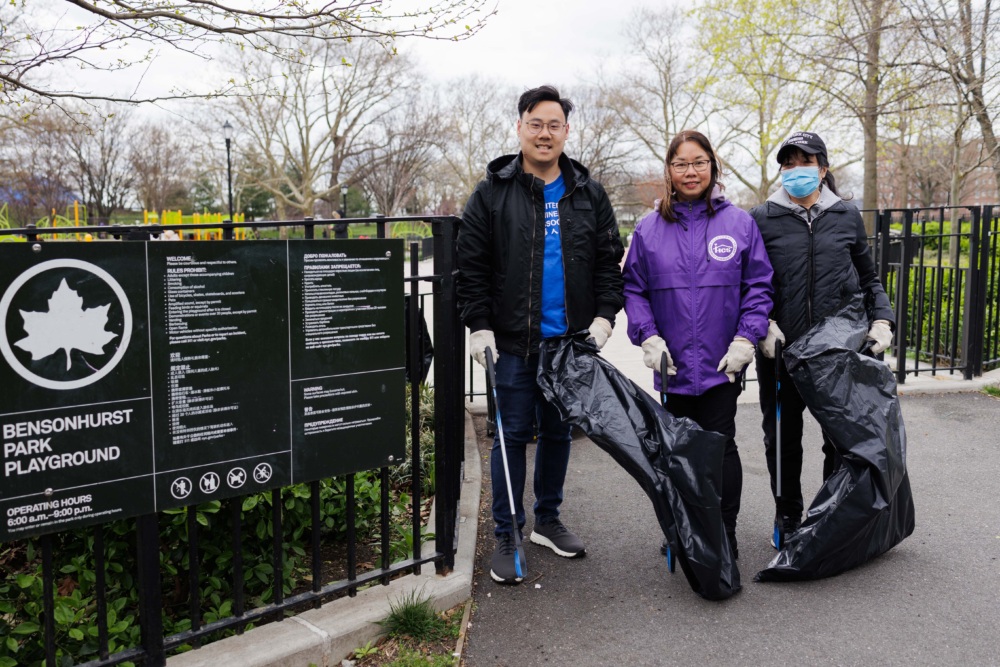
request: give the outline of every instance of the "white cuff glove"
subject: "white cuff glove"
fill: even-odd
[[[668,366],[667,371],[667,375],[677,375],[677,370],[673,363],[672,358],[664,340],[659,336],[654,335],[646,339],[641,345],[643,352],[643,362],[649,368],[659,373],[662,354],[666,353]]]
[[[588,329],[589,333],[589,338],[592,338],[599,350],[603,348],[612,334],[612,326],[607,319],[600,317],[596,317]]]
[[[769,359],[775,359],[775,342],[779,340],[784,344],[786,341],[783,333],[774,320],[769,320],[768,330],[766,336],[763,340],[759,341],[758,346],[764,356]]]
[[[891,327],[889,322],[885,320],[875,320],[872,325],[866,337],[874,342],[871,349],[874,354],[878,354],[882,352],[892,344],[893,338]]]
[[[718,371],[723,372],[728,376],[730,383],[735,382],[735,376],[752,360],[754,352],[754,345],[747,339],[737,335],[730,344],[727,353],[721,360],[717,368]]]
[[[470,345],[470,353],[479,364],[485,369],[486,367],[486,359],[485,350],[489,347],[492,351],[494,363],[499,359],[499,354],[497,350],[493,331],[484,329],[470,333],[469,343]]]

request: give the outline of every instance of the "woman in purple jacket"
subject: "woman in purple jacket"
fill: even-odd
[[[667,410],[676,417],[689,417],[704,429],[723,433],[727,438],[723,467],[722,513],[733,556],[738,557],[735,533],[742,488],[742,467],[735,439],[735,414],[742,383],[736,381],[753,357],[755,346],[768,332],[768,314],[772,307],[772,269],[756,224],[749,214],[731,204],[722,195],[719,160],[706,136],[689,129],[675,136],[668,147],[665,170],[666,193],[655,211],[647,215],[636,228],[623,269],[628,334],[633,343],[642,347],[644,363],[654,371],[654,387],[661,390],[660,363],[662,353],[667,353],[668,375],[676,376],[667,384]]]

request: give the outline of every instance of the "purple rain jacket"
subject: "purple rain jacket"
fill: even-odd
[[[678,374],[670,379],[669,392],[688,395],[700,395],[715,386],[728,382],[726,374],[715,370],[737,334],[755,344],[766,336],[772,303],[772,269],[758,227],[750,215],[719,196],[713,199],[714,214],[709,218],[705,200],[674,203],[677,222],[668,222],[655,211],[644,217],[636,227],[623,268],[625,303],[629,337],[636,346],[655,334],[664,338]],[[654,372],[654,384],[657,391],[661,388],[659,372]]]

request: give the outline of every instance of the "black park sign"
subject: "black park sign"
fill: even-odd
[[[344,241],[171,242],[2,244],[0,257],[0,541],[118,519],[392,464],[404,456],[403,244],[395,239]]]

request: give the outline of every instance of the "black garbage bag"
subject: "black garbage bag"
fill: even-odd
[[[537,381],[545,397],[558,408],[564,420],[578,426],[601,448],[608,453],[638,482],[652,502],[657,519],[693,590],[708,600],[728,599],[741,588],[739,570],[732,560],[721,514],[720,495],[725,437],[720,434],[701,430],[691,419],[677,419],[665,411],[658,402],[598,355],[596,347],[579,336],[547,339],[542,345]]]
[[[823,320],[786,349],[783,358],[791,377],[802,398],[840,454],[841,463],[819,490],[800,529],[786,538],[782,549],[766,568],[755,576],[758,581],[810,580],[836,575],[886,552],[912,533],[915,525],[913,500],[906,470],[906,440],[894,375],[884,363],[858,351],[864,347],[869,324],[863,299],[860,295],[844,304],[837,313]]]
[[[417,347],[419,351],[419,373],[418,382],[422,384],[426,381],[433,360],[434,350],[429,330],[422,307],[418,307],[419,329],[417,333]],[[410,354],[410,295],[406,294],[404,298],[404,333],[406,354],[405,359],[405,381],[410,383],[410,371],[411,367]]]

